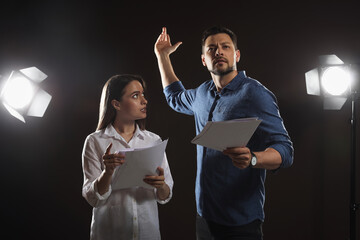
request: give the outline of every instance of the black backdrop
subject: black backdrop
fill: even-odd
[[[98,116],[98,106],[102,86],[109,77],[118,73],[134,73],[142,75],[148,84],[149,110],[147,128],[165,138],[170,137],[167,153],[175,183],[173,200],[159,209],[162,239],[195,239],[195,215],[194,184],[196,168],[195,146],[190,143],[195,134],[194,123],[192,117],[176,113],[168,107],[163,96],[153,45],[161,31],[161,26],[166,26],[173,42],[183,41],[177,52],[171,56],[177,75],[188,88],[194,87],[211,77],[200,61],[200,37],[204,29],[215,24],[225,25],[237,33],[241,58],[238,68],[264,84],[277,96],[281,113],[288,131],[294,143],[295,157],[293,166],[274,174],[269,173],[266,184],[266,193],[264,239],[345,239],[349,236],[350,124],[350,106],[348,101],[341,111],[323,111],[321,98],[306,95],[304,73],[317,65],[317,55],[335,54],[348,63],[360,62],[360,26],[359,7],[356,1],[327,1],[323,2],[285,1],[280,3],[253,1],[206,1],[198,3],[152,1],[141,2],[133,1],[96,2],[82,1],[52,1],[10,2],[0,10],[0,80],[2,84],[12,70],[35,66],[50,76],[41,86],[54,97],[43,119],[29,118],[25,124],[10,116],[4,107],[0,106],[1,193],[0,208],[2,221],[0,235],[2,239],[88,239],[91,216],[91,208],[81,196],[82,178],[81,153],[85,137],[95,129]]]

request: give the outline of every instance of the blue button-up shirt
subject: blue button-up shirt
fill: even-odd
[[[293,161],[293,147],[289,136],[284,126],[274,94],[257,81],[246,76],[242,70],[221,92],[217,92],[216,86],[212,80],[206,81],[197,88],[186,90],[180,81],[172,83],[164,89],[165,96],[170,107],[179,112],[194,116],[197,134],[201,132],[207,121],[221,121],[241,118],[256,117],[262,121],[247,145],[253,151],[263,151],[267,148],[273,148],[280,153],[282,160],[281,167],[289,167]],[[230,158],[219,151],[197,145],[197,172],[195,189],[198,214],[207,219],[225,225],[233,226],[246,224],[256,219],[264,220],[265,186],[266,170],[253,168],[240,169],[234,166]]]

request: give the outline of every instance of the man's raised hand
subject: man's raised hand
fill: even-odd
[[[176,44],[172,45],[171,43],[169,34],[167,34],[167,30],[165,26],[164,28],[163,26],[162,31],[157,40],[154,47],[154,51],[157,57],[159,57],[163,54],[165,55],[169,55],[175,51],[182,43],[183,42],[177,42]]]

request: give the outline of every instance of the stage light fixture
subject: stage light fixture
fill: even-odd
[[[357,91],[359,78],[358,77],[359,73],[357,65],[346,64],[339,58],[335,55],[323,55],[319,57],[320,66],[305,73],[306,88],[309,95],[315,95],[322,96],[324,100],[324,109],[331,110],[340,110],[348,98],[351,102],[351,117],[350,121],[351,127],[351,144],[350,175],[350,224],[349,228],[350,236],[350,240],[356,240],[357,230],[358,226],[356,216],[357,211],[360,207],[360,205],[356,200],[356,150],[357,146],[356,141],[356,109],[358,98],[358,93]]]
[[[319,57],[319,67],[311,70],[305,73],[305,76],[307,92],[310,95],[315,95],[322,96],[323,98],[324,109],[331,110],[340,110],[345,103],[350,94],[353,76],[351,72],[351,67],[349,64],[345,64],[342,60],[335,55],[324,55]]]
[[[9,77],[5,83],[0,95],[0,98],[3,104],[10,114],[25,123],[24,115],[38,117],[42,117],[44,114],[50,102],[52,97],[47,92],[40,88],[39,84],[47,78],[47,75],[35,67],[31,67],[16,71],[12,71]]]

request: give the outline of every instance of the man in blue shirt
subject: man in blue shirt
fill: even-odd
[[[238,72],[236,64],[240,59],[240,52],[237,47],[237,37],[231,30],[220,26],[216,26],[208,29],[203,33],[201,61],[211,74],[212,79],[205,82],[195,89],[185,89],[175,74],[169,56],[183,43],[179,42],[173,45],[165,27],[154,45],[154,49],[157,59],[165,95],[168,103],[175,111],[194,116],[196,125],[196,134],[200,132],[208,121],[221,121],[241,118],[256,117],[262,121],[246,147],[240,147],[228,148],[222,152],[197,145],[197,172],[195,189],[196,195],[197,216],[196,227],[197,239],[262,239],[262,223],[264,219],[265,184],[266,170],[276,170],[280,168],[292,166],[293,158],[293,147],[280,115],[275,96],[259,82],[246,76],[244,71]]]

